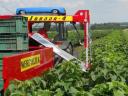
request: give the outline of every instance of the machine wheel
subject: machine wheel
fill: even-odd
[[[0,96],[4,96],[4,90],[2,90],[4,89],[0,90]]]
[[[72,56],[73,54],[73,46],[71,42],[70,42],[66,49],[64,50],[67,52],[71,54]]]
[[[71,42],[67,42],[63,45],[66,46],[63,50],[64,50],[72,55],[73,55],[73,46]],[[62,62],[63,60],[63,58],[59,57],[61,56],[55,55],[55,64],[58,64]]]
[[[56,9],[55,9],[53,10],[52,11],[53,14],[58,14],[60,12]]]
[[[23,15],[27,13],[23,10],[22,10],[18,13],[21,15]]]
[[[59,57],[61,56],[55,55],[55,60],[54,61],[55,63],[54,64],[56,65],[62,62],[63,60],[63,58]]]

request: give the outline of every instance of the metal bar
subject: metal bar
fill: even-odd
[[[75,57],[66,52],[55,45],[45,38],[40,35],[41,34],[36,33],[31,36],[34,40],[38,41],[38,42],[46,47],[52,47],[54,52],[58,55],[62,57],[63,58],[68,61],[74,59]]]
[[[89,45],[88,46],[89,41],[88,36],[88,23],[84,23],[87,25],[85,25],[86,29],[86,42],[85,40],[86,44],[86,65],[90,64],[89,63],[88,61],[89,61],[88,53],[88,49]]]
[[[46,47],[52,47],[54,52],[58,55],[62,57],[64,59],[68,61],[72,60],[73,59],[78,60],[76,61],[80,62],[80,66],[83,71],[86,71],[85,65],[86,64],[75,57],[63,50],[58,47],[42,36],[38,33],[34,33],[33,35],[30,35],[30,37],[37,41],[39,43],[45,46]]]

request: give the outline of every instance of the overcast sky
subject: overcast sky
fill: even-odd
[[[91,23],[96,23],[113,22],[128,22],[128,0],[0,0],[0,15],[7,14],[15,14],[15,9],[19,7],[34,7],[49,6],[62,6],[66,8],[67,14],[71,15],[75,13],[77,10],[82,9],[89,9],[91,12]]]

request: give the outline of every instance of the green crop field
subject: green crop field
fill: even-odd
[[[80,38],[78,35],[74,30],[70,30],[72,31],[68,31],[68,34],[67,39],[70,43],[71,41],[74,46],[79,45],[79,39],[82,40],[84,39],[84,34],[83,30],[79,30],[79,32]],[[50,31],[52,32],[48,33],[48,37],[51,39],[55,39],[57,36],[56,37],[57,33],[56,31]]]
[[[0,72],[0,96],[128,96],[128,11],[128,0],[1,0],[0,5]]]
[[[105,30],[101,29],[103,30],[93,30],[92,33],[92,40],[93,38],[92,47],[92,65],[91,69],[86,72],[84,72],[80,69],[79,64],[76,60],[68,62],[65,61],[58,65],[54,68],[44,73],[42,76],[33,78],[34,79],[23,81],[17,81],[19,80],[12,81],[9,87],[5,92],[5,96],[128,96],[128,30],[115,30],[117,29],[109,30]],[[81,53],[79,58],[84,61],[85,59],[85,50],[81,48]],[[75,62],[74,64],[70,62]]]

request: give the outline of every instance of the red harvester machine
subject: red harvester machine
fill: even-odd
[[[0,72],[1,77],[0,79],[4,82],[0,81],[0,90],[5,90],[8,86],[10,81],[15,79],[22,80],[30,79],[41,74],[46,70],[53,67],[55,62],[54,63],[55,56],[54,58],[54,53],[55,53],[65,59],[68,60],[74,59],[75,57],[62,50],[54,44],[61,45],[61,43],[57,41],[53,44],[49,38],[48,37],[47,31],[49,31],[47,26],[51,23],[61,24],[63,25],[57,25],[61,28],[59,29],[60,31],[62,27],[65,22],[69,22],[74,24],[77,23],[81,23],[84,29],[84,46],[86,49],[86,62],[81,64],[82,69],[86,70],[89,63],[88,54],[89,41],[88,34],[88,28],[90,21],[89,10],[79,10],[75,15],[71,16],[67,16],[61,15],[57,16],[49,15],[48,16],[44,15],[38,15],[28,16],[30,15],[22,16],[0,16],[0,35],[1,35],[0,39],[4,36],[6,37],[2,40],[9,42],[10,38],[6,38],[7,36],[8,35],[14,37],[15,37],[15,44],[12,48],[12,46],[14,39],[14,38],[10,40],[12,40],[11,45],[6,47],[2,49],[0,46],[0,52],[9,53],[9,52],[18,53],[13,55],[9,54],[2,55],[1,60],[2,61],[0,65],[1,69]],[[33,24],[37,23],[41,23],[42,22],[47,25],[39,31],[37,32],[33,32],[32,29]],[[10,24],[8,23],[11,22],[11,26],[7,25],[11,28],[7,30],[6,29],[6,24]],[[1,25],[3,29],[1,30]],[[21,34],[23,35],[21,39]],[[20,36],[19,37],[19,38],[16,37]],[[22,34],[27,34],[25,35]],[[17,35],[15,36],[12,35]]]

